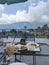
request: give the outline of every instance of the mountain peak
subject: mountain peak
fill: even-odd
[[[49,22],[43,23],[45,22],[15,22],[17,23],[7,24],[0,24],[0,29],[24,29],[24,26],[27,26],[28,30],[30,27],[31,29],[36,28],[39,26],[41,26],[45,24],[48,24],[49,26]]]

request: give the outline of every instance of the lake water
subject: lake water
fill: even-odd
[[[49,65],[49,57],[37,56],[36,57],[36,65]],[[29,65],[33,65],[33,56],[23,56],[21,60]],[[35,42],[40,43],[44,43],[49,44],[49,39],[45,38],[35,38]],[[41,46],[41,52],[39,53],[48,54],[49,54],[49,46],[46,45],[42,45],[44,46]],[[5,38],[1,40],[6,41],[7,40],[9,42],[13,42],[14,39],[14,42],[19,42],[21,38],[15,38],[15,41],[14,38],[9,38],[7,39]],[[26,40],[26,42],[30,42],[33,41],[33,38],[30,38]],[[3,50],[3,47],[0,47],[0,52],[4,51]],[[2,50],[1,51],[1,49],[2,49]],[[18,57],[19,59],[19,56]]]
[[[49,44],[49,39],[45,38],[36,38],[35,37],[35,42],[40,43],[45,43]],[[13,42],[14,39],[14,42],[20,42],[20,39],[22,38],[14,38],[16,39],[12,38],[7,38],[9,39],[5,38],[2,38],[3,42],[8,41],[9,42]],[[34,41],[34,39],[32,38],[28,38],[27,37],[26,42],[29,42]],[[0,38],[0,40],[1,40],[1,39]]]

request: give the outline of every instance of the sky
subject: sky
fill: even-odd
[[[9,5],[5,4],[0,4],[0,24],[9,24],[19,22],[25,22],[23,21],[28,22],[35,22],[33,21],[40,22],[49,22],[49,0],[28,0],[27,2],[19,3]]]

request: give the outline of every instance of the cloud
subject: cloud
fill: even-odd
[[[15,15],[11,14],[9,15],[5,13],[2,13],[1,17],[0,18],[0,24],[7,24],[12,23],[16,20]]]
[[[45,22],[49,22],[49,16],[43,15],[41,18],[42,21]]]
[[[3,12],[4,12],[5,8],[1,3],[0,6],[0,17]]]
[[[16,12],[16,21],[25,21],[27,14],[25,10],[21,11],[20,10]]]
[[[4,10],[4,6],[0,4],[0,11],[3,11]]]
[[[46,3],[41,2],[35,7],[31,5],[30,4],[28,13],[31,19],[30,21],[39,21],[42,15],[44,14]]]
[[[37,4],[39,5],[33,6],[31,2],[30,6],[28,8],[28,12],[25,10],[19,10],[15,13],[17,14],[9,14],[9,15],[5,13],[2,13],[1,17],[0,18],[0,25],[1,23],[4,24],[10,23],[9,24],[11,23],[25,21],[30,22],[31,20],[31,22],[35,21],[40,22],[45,22],[49,21],[49,1],[45,2],[44,2],[40,0],[41,1]],[[4,7],[3,8],[4,10]]]

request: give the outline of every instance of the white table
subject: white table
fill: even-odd
[[[11,63],[8,65],[28,65],[25,63],[16,62],[15,63]]]
[[[36,65],[36,54],[35,56],[36,52],[40,52],[40,48],[39,47],[33,50],[21,50],[17,52],[14,53],[15,57],[15,62],[17,60],[16,57],[16,55],[21,55],[19,56],[24,55],[32,55],[33,57],[33,65]]]

